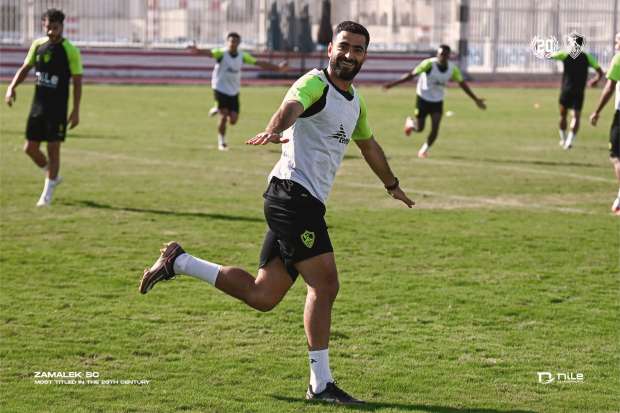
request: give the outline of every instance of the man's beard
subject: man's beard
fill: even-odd
[[[343,80],[349,81],[353,79],[357,74],[361,68],[362,65],[353,59],[349,60],[345,58],[336,58],[334,59],[330,59],[330,66],[331,72],[335,74],[339,78]],[[354,66],[351,68],[343,67],[342,62],[352,63]]]

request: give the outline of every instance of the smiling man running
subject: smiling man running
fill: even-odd
[[[336,27],[334,40],[328,45],[329,67],[323,70],[314,69],[298,79],[290,89],[264,131],[247,141],[249,145],[283,144],[281,157],[269,176],[269,184],[264,196],[264,213],[269,227],[263,244],[257,278],[240,268],[222,266],[188,255],[175,241],[165,245],[160,257],[151,268],[145,270],[140,286],[140,293],[146,293],[159,281],[172,278],[177,274],[185,274],[207,281],[222,291],[261,311],[271,310],[279,303],[300,273],[308,287],[304,313],[304,324],[308,345],[310,368],[310,382],[306,395],[306,399],[343,404],[363,403],[337,387],[330,371],[328,351],[332,308],[339,289],[338,275],[332,246],[324,217],[326,201],[349,142],[353,140],[360,149],[365,160],[384,185],[390,195],[411,207],[415,204],[400,188],[398,180],[391,171],[383,151],[374,138],[368,124],[366,106],[359,93],[351,84],[366,58],[369,36],[367,29],[356,22],[344,21]]]

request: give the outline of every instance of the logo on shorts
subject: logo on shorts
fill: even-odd
[[[305,232],[301,234],[301,239],[304,244],[307,248],[312,248],[314,244],[315,240],[315,233],[308,230],[305,231]]]

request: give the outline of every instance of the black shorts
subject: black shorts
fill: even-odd
[[[620,110],[615,110],[615,112],[610,133],[609,147],[610,149],[610,157],[620,159]]]
[[[65,140],[67,121],[66,116],[52,116],[40,114],[36,115],[31,114],[28,118],[26,132],[26,139],[33,141],[59,141],[61,142]]]
[[[227,109],[231,112],[239,113],[239,94],[233,96],[222,93],[214,89],[214,97],[218,104],[218,109]]]
[[[580,112],[583,106],[584,98],[584,90],[579,91],[571,90],[562,90],[560,94],[559,101],[560,105],[568,109],[572,109]]]
[[[291,180],[281,180],[274,177],[270,182],[264,194],[264,211],[269,229],[266,234],[260,255],[260,261],[259,268],[265,267],[274,257],[280,257],[294,282],[299,273],[293,264],[324,253],[334,252],[329,236],[326,223],[324,219],[325,207],[323,203],[314,197],[301,185]]]
[[[424,99],[417,95],[415,116],[418,118],[425,118],[428,114],[437,113],[443,113],[443,101],[435,102],[428,101]]]

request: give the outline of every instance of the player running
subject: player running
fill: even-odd
[[[607,73],[607,81],[604,89],[601,95],[596,110],[590,115],[590,121],[593,126],[596,126],[600,113],[609,100],[615,89],[615,110],[612,124],[610,132],[610,159],[612,163],[616,177],[620,186],[620,31],[615,35],[615,47],[616,53],[612,60],[610,68]],[[614,214],[620,216],[620,188],[618,194],[611,208]]]
[[[190,46],[190,50],[194,53],[213,57],[217,62],[213,69],[211,82],[217,106],[210,110],[209,115],[213,116],[220,113],[220,120],[218,127],[218,148],[221,152],[229,149],[225,139],[227,122],[233,125],[237,122],[240,111],[239,102],[239,95],[241,75],[241,69],[244,64],[256,65],[264,69],[276,71],[284,71],[288,69],[285,61],[275,65],[265,61],[258,60],[247,52],[239,51],[238,47],[241,41],[240,35],[232,31],[226,36],[227,48],[199,49],[194,45]]]
[[[55,188],[60,184],[62,179],[59,175],[60,163],[60,145],[65,140],[67,121],[71,130],[78,125],[82,88],[82,76],[83,70],[79,50],[63,37],[63,24],[65,16],[62,11],[51,8],[42,15],[43,26],[48,36],[35,40],[32,44],[23,64],[14,77],[6,92],[5,101],[10,107],[16,100],[16,88],[26,77],[31,68],[35,67],[36,73],[35,93],[27,123],[25,152],[46,174],[44,188],[36,206],[50,206]],[[73,109],[67,120],[70,78],[73,78]],[[47,158],[39,148],[42,141],[47,142]]]
[[[326,201],[349,142],[353,140],[360,149],[365,160],[382,182],[390,195],[411,207],[415,204],[401,189],[398,180],[391,171],[383,151],[374,138],[367,120],[367,110],[363,99],[351,83],[366,59],[369,35],[364,26],[346,20],[337,26],[333,40],[328,46],[329,66],[323,70],[314,69],[297,80],[287,93],[280,107],[273,115],[266,129],[246,142],[251,145],[264,145],[270,142],[283,144],[281,157],[269,175],[264,207],[268,228],[261,251],[257,278],[240,268],[226,267],[188,255],[176,241],[166,245],[156,263],[144,272],[139,291],[145,294],[158,282],[183,273],[206,281],[222,291],[261,311],[269,311],[279,303],[300,274],[307,285],[307,295],[304,313],[304,325],[308,344],[310,368],[310,382],[306,395],[306,399],[345,404],[363,403],[346,393],[335,384],[329,365],[328,347],[330,335],[332,306],[339,290],[338,274],[332,246],[324,217]]]
[[[588,75],[588,69],[591,67],[596,70],[596,76],[589,81],[588,86],[595,87],[604,74],[594,56],[584,51],[579,52],[577,56],[573,57],[569,51],[562,50],[552,54],[550,58],[556,60],[562,61],[564,68],[562,78],[561,92],[559,99],[559,109],[560,113],[559,130],[560,138],[559,145],[566,150],[571,149],[574,144],[580,124],[580,119],[584,98],[584,91],[586,86]],[[574,48],[579,48],[580,51],[584,45],[584,37],[578,34],[572,33],[569,38]],[[570,108],[573,115],[570,126],[570,129],[567,135],[567,115]]]
[[[399,84],[406,82],[419,75],[417,83],[417,96],[415,118],[406,117],[404,132],[408,137],[412,131],[420,132],[424,131],[426,115],[431,115],[431,130],[426,141],[418,152],[418,158],[427,158],[431,147],[437,138],[443,111],[444,88],[448,81],[456,81],[468,96],[473,99],[477,106],[481,109],[487,109],[484,100],[476,96],[464,80],[459,68],[449,60],[451,52],[450,46],[440,44],[436,57],[423,60],[420,64],[397,80],[383,85],[384,89],[389,89]]]

